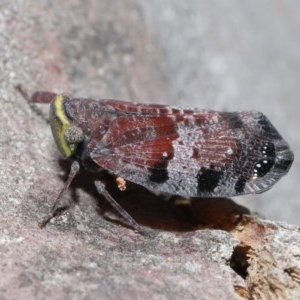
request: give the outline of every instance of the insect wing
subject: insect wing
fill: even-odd
[[[104,136],[91,151],[91,157],[98,165],[114,174],[148,188],[168,193],[191,197],[203,196],[208,197],[220,197],[261,192],[270,188],[280,177],[286,173],[293,159],[293,155],[288,146],[264,115],[256,112],[222,113],[211,111],[183,109],[179,108],[159,105],[138,105],[111,100],[110,105],[115,108],[119,116],[112,123]]]

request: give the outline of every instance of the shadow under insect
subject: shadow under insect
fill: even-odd
[[[95,207],[100,217],[105,219],[110,222],[118,224],[130,228],[129,224],[113,209],[103,196],[98,193],[93,182],[100,178],[106,184],[106,188],[114,199],[118,202],[139,225],[153,229],[168,231],[190,231],[209,228],[219,229],[231,231],[245,214],[250,214],[249,210],[244,207],[237,204],[232,200],[227,198],[198,198],[186,199],[176,196],[157,195],[139,185],[130,182],[126,182],[126,190],[122,191],[118,189],[115,178],[106,172],[100,174],[86,171],[82,171],[75,178],[70,188],[72,202],[67,205],[63,204],[62,208],[59,213],[67,209],[71,205],[76,204],[80,201],[85,201],[78,197],[77,189],[82,189],[94,199]],[[60,160],[61,167],[68,173],[69,164],[64,160]],[[91,202],[85,204],[90,206]],[[61,179],[65,182],[65,177]]]

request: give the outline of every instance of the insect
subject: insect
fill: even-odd
[[[116,100],[95,100],[87,98],[72,98],[68,96],[46,92],[35,92],[29,102],[50,103],[50,122],[53,135],[59,149],[64,156],[73,160],[67,181],[55,200],[50,215],[39,225],[44,226],[59,213],[59,201],[80,169],[99,171],[105,170],[117,178],[119,189],[126,189],[126,181],[130,181],[156,191],[188,197],[230,197],[239,195],[264,192],[273,186],[281,177],[287,173],[293,161],[293,154],[288,145],[269,121],[266,116],[259,112],[224,112],[151,104],[139,104]],[[100,180],[96,180],[95,185],[98,191],[135,230],[142,231],[137,222],[114,200]],[[28,98],[24,91],[20,89],[21,93]]]

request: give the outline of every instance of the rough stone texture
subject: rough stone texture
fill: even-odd
[[[41,231],[36,224],[50,209],[51,201],[61,187],[68,169],[68,163],[60,160],[47,123],[47,107],[31,108],[15,90],[14,85],[21,83],[29,92],[41,89],[99,98],[116,98],[139,101],[167,103],[230,110],[254,109],[265,112],[290,144],[297,157],[290,173],[269,192],[236,200],[272,219],[283,220],[300,225],[297,186],[300,175],[300,168],[297,156],[299,146],[300,39],[299,12],[300,1],[219,1],[212,5],[210,1],[95,1],[14,1],[3,0],[0,4],[0,230],[0,299],[248,299],[300,299],[300,233],[298,227],[247,216],[248,210],[227,199],[201,199],[185,204],[175,199],[167,202],[140,187],[129,184],[125,192],[115,190],[115,182],[108,182],[111,193],[138,222],[150,230],[151,237],[142,236],[129,229],[96,193],[92,183],[95,175],[82,173],[65,199],[78,204]]]

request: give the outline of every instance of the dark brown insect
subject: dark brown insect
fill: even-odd
[[[50,216],[41,223],[42,227],[57,213],[59,200],[81,168],[98,171],[105,170],[119,178],[118,186],[125,189],[127,180],[157,191],[188,197],[228,197],[246,194],[264,192],[273,186],[281,177],[287,173],[293,161],[293,154],[288,145],[266,117],[261,112],[220,112],[152,104],[139,104],[115,100],[96,100],[85,98],[76,98],[45,92],[37,92],[31,98],[30,102],[46,103],[50,102],[50,122],[53,134],[58,147],[64,156],[73,158],[69,177],[63,188],[57,197]],[[124,209],[110,196],[102,182],[98,179],[95,183],[97,189],[126,220],[131,226],[140,231],[140,227]]]

